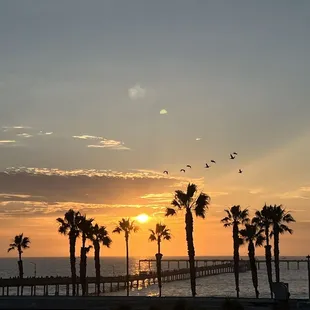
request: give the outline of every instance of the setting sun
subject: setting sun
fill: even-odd
[[[146,214],[141,214],[137,216],[136,219],[137,221],[141,223],[145,223],[149,220],[149,216]]]

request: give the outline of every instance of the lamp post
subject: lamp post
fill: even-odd
[[[34,265],[34,277],[36,277],[36,263],[32,262],[30,262],[30,264]]]

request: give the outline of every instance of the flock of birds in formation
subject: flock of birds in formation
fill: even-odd
[[[239,153],[234,152],[230,154],[230,158],[231,160],[235,159],[238,154]],[[211,167],[211,164],[206,163],[205,165],[205,169],[206,167],[207,169]],[[181,171],[180,172],[184,173],[187,171],[183,168],[179,170]],[[163,171],[163,173],[168,175],[169,174],[168,170],[164,170],[166,171]],[[212,159],[210,162],[213,164],[216,164],[216,161]],[[186,167],[191,169],[192,167],[192,166],[188,164]],[[239,169],[238,173],[243,173],[242,169]]]

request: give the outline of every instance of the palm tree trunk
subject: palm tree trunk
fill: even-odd
[[[240,261],[239,254],[239,231],[238,226],[239,225],[235,224],[233,226],[233,247],[234,252],[233,256],[234,260],[234,269],[235,283],[235,287],[237,295],[237,298],[239,298],[239,259]]]
[[[195,297],[196,295],[196,278],[195,257],[195,253],[193,237],[193,219],[192,214],[190,209],[186,210],[185,220],[186,240],[187,240],[188,254],[189,260],[190,272],[191,288],[192,296]]]
[[[158,249],[158,253],[154,256],[156,257],[157,273],[158,283],[159,293],[159,297],[161,297],[162,291],[162,287],[161,270],[161,260],[163,255],[160,252],[160,239],[158,239],[157,241]]]
[[[248,255],[250,263],[251,272],[252,278],[253,288],[254,286],[256,298],[259,298],[258,283],[258,278],[256,262],[255,257],[255,247],[253,241],[250,240],[248,247]]]
[[[86,291],[85,280],[85,268],[84,270],[85,264],[84,265],[85,255],[85,249],[82,245],[80,252],[80,281],[82,288],[82,296],[85,296]]]
[[[279,253],[280,255],[279,248],[279,232],[277,228],[275,226],[274,233],[274,260],[275,268],[276,282],[280,282],[280,270]]]
[[[129,296],[129,236],[125,236],[126,246],[126,284],[127,296]]]
[[[22,279],[23,279],[24,272],[23,271],[23,264],[21,252],[19,252],[19,259],[18,263],[19,273],[19,278]]]
[[[72,280],[72,295],[75,296],[76,294],[76,263],[75,252],[76,238],[72,237],[69,237],[70,255],[71,276]]]
[[[87,254],[89,250],[89,248],[88,250],[85,246],[84,251],[84,263],[83,261],[84,265],[83,263],[84,271],[84,283],[85,295],[89,294],[88,293],[87,286]]]
[[[270,288],[271,298],[273,298],[272,283],[273,282],[272,277],[272,260],[271,247],[269,243],[269,229],[267,228],[265,229],[266,241],[265,251],[266,265],[267,273],[269,285]]]
[[[95,242],[94,245],[94,258],[95,262],[96,278],[97,294],[99,297],[100,293],[100,247],[99,243]]]

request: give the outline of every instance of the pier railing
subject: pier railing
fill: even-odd
[[[41,292],[41,295],[47,296],[51,294],[58,296],[59,295],[65,295],[69,296],[72,288],[72,281],[70,277],[30,277],[21,279],[17,278],[0,279],[0,292],[1,296],[18,295],[29,295],[34,296]],[[226,262],[221,264],[217,264],[210,266],[204,266],[196,267],[196,278],[216,275],[226,273],[232,273],[234,270],[232,262]],[[101,292],[103,293],[117,291],[126,288],[126,276],[114,276],[112,277],[101,277],[100,282]],[[131,288],[137,288],[146,287],[157,282],[157,273],[153,271],[148,272],[144,272],[134,275],[130,275],[129,280]],[[189,268],[179,268],[181,269],[166,270],[161,273],[162,282],[168,282],[189,279],[190,275],[190,271]],[[95,290],[96,277],[87,277],[87,284],[86,295],[98,293],[96,291],[92,292],[89,291],[89,285],[93,285]],[[240,272],[245,272],[249,270],[249,263],[246,261],[240,261]],[[77,294],[79,294],[81,283],[79,278],[77,278]],[[52,292],[51,291],[50,287],[53,287]],[[28,290],[23,289],[28,287]]]

